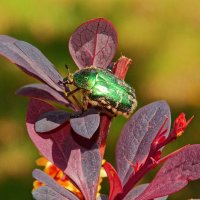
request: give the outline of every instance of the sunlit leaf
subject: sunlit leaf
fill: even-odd
[[[45,84],[28,84],[30,85],[26,85],[20,88],[16,91],[16,94],[24,96],[27,96],[37,98],[43,100],[47,100],[56,102],[61,104],[68,105],[69,105],[69,102],[59,93],[58,92],[47,85]]]
[[[0,54],[15,64],[25,72],[30,75],[46,83],[50,86],[58,91],[62,92],[63,90],[62,86],[58,83],[63,80],[62,78],[53,65],[42,53],[42,52],[35,47],[28,43],[23,41],[17,40],[8,36],[0,35]]]
[[[111,22],[110,22],[105,19],[101,18],[97,18],[86,22],[79,26],[76,30],[72,35],[69,41],[69,50],[72,57],[77,66],[80,68],[87,66],[92,66],[92,65],[97,67],[106,68],[111,62],[115,54],[117,46],[117,34]]]
[[[158,101],[143,107],[136,112],[129,120],[126,124],[123,129],[116,148],[116,154],[117,170],[123,184],[124,185],[127,181],[129,177],[133,172],[133,168],[131,164],[135,165],[142,164],[145,160],[149,152],[151,144],[153,140],[156,136],[161,127],[168,117],[167,123],[165,125],[164,129],[168,129],[165,135],[168,135],[170,127],[170,123],[171,119],[169,105],[164,101]]]

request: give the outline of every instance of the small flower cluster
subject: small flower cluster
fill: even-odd
[[[43,171],[51,177],[59,184],[68,190],[72,192],[81,200],[83,199],[83,197],[80,191],[68,178],[62,171],[49,161],[45,158],[43,157],[39,157],[41,158],[37,159],[36,164],[41,167],[44,167],[44,169]],[[37,189],[45,184],[38,180],[35,180],[33,183],[33,190],[37,190]]]

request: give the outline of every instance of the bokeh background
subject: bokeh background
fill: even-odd
[[[117,54],[115,60],[122,54],[133,59],[133,63],[129,70],[126,81],[135,88],[139,104],[138,108],[153,101],[164,99],[170,104],[173,120],[182,110],[189,117],[195,115],[194,119],[189,127],[182,137],[165,148],[164,155],[189,143],[200,143],[200,38],[200,0],[169,0],[165,1],[155,0],[89,0],[85,1],[73,0],[14,0],[10,1],[1,0],[0,7],[0,34],[6,34],[28,42],[39,48],[56,66],[59,72],[65,77],[66,71],[63,64],[69,64],[74,72],[76,68],[69,54],[67,44],[70,36],[77,26],[89,19],[100,17],[104,17],[112,21],[118,31],[119,43]],[[0,58],[0,176],[0,199],[9,200],[31,200],[32,179],[31,172],[36,167],[35,162],[39,155],[36,149],[28,137],[25,128],[25,116],[28,99],[14,95],[14,91],[19,87],[29,83],[36,82],[33,78],[29,77],[5,59]],[[108,140],[109,144],[106,153],[106,159],[114,164],[114,148],[121,130],[126,121],[123,117],[117,117],[113,122]],[[171,195],[169,199],[179,199],[200,198],[200,181],[194,181],[177,194]],[[153,171],[142,182],[149,182],[157,171]],[[108,191],[108,187],[104,187],[104,191]]]

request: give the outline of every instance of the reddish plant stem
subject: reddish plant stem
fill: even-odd
[[[154,149],[152,153],[157,151],[163,147],[177,139],[177,137],[174,130],[172,130],[169,134],[167,138],[162,142],[158,144],[157,144],[155,149],[153,148],[150,149]]]
[[[128,182],[124,185],[123,189],[123,193],[118,196],[120,197],[115,199],[118,200],[120,200],[124,198],[127,194],[137,183],[143,177],[151,170],[156,167],[156,166],[168,158],[167,156],[166,159],[163,158],[163,159],[155,161],[153,159],[156,154],[158,150],[158,149],[153,150],[155,151],[150,151],[149,155],[148,155],[147,159],[144,164],[137,172],[133,173],[131,177],[129,178]]]
[[[98,143],[99,145],[100,152],[102,159],[104,156],[104,154],[106,146],[106,142],[109,130],[111,123],[112,118],[104,114],[101,116],[101,120],[100,127],[98,132],[99,136],[97,144]]]
[[[115,199],[116,200],[122,200],[127,194],[135,185],[141,178],[157,165],[153,164],[152,160],[148,157],[147,161],[145,163],[140,169],[139,171],[134,174],[134,172],[130,178],[129,178],[128,182],[124,185],[123,189],[123,193],[119,194]]]

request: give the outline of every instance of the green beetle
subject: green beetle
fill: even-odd
[[[73,74],[69,74],[64,80],[64,84],[73,84],[78,88],[68,93],[67,96],[69,96],[77,91],[81,89],[86,103],[90,102],[89,103],[95,106],[100,106],[107,109],[116,115],[122,115],[128,117],[133,111],[137,105],[137,103],[134,89],[130,86],[124,81],[117,78],[114,74],[107,70],[92,66],[90,67],[86,67],[82,69],[77,71]]]

